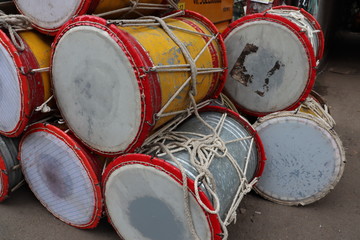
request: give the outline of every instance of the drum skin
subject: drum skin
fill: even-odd
[[[71,133],[66,133],[60,128],[65,128],[61,125],[57,126],[47,123],[37,123],[30,126],[28,130],[24,133],[19,146],[19,156],[25,178],[34,194],[42,204],[46,208],[56,217],[62,221],[72,226],[83,229],[95,228],[98,224],[102,215],[102,197],[100,184],[101,172],[101,164],[97,162],[96,157],[87,150]],[[74,209],[74,211],[82,208],[89,207],[84,205],[77,206],[78,203],[73,201],[81,196],[79,192],[73,192],[72,188],[65,184],[67,182],[76,186],[74,182],[78,178],[72,178],[68,175],[69,179],[61,178],[61,174],[69,174],[71,169],[65,169],[64,165],[60,165],[62,169],[47,168],[46,165],[42,166],[42,164],[50,164],[50,166],[57,166],[59,160],[50,155],[47,156],[52,159],[47,161],[42,158],[42,154],[50,154],[45,151],[47,150],[30,152],[25,148],[28,143],[28,138],[41,133],[48,136],[43,135],[44,140],[58,145],[62,144],[67,148],[58,146],[57,154],[69,151],[77,158],[71,159],[63,159],[68,165],[70,160],[75,164],[78,169],[82,170],[85,177],[79,180],[85,179],[87,184],[91,185],[92,196],[94,196],[91,217],[88,222],[80,224],[69,220],[61,211],[53,210],[58,208],[52,204],[69,201],[68,206]],[[33,180],[38,178],[47,180],[40,183],[47,187],[41,188],[38,182]],[[83,191],[87,185],[84,184],[79,190]],[[27,161],[32,161],[32,165],[28,165]],[[35,162],[42,163],[36,166]],[[32,146],[36,150],[37,145]],[[44,191],[48,194],[43,196]],[[49,136],[53,137],[52,140]],[[53,139],[56,139],[57,143]]]
[[[122,27],[107,23],[104,19],[92,16],[80,16],[68,22],[58,34],[53,45],[52,62],[52,77],[55,97],[59,108],[69,127],[77,137],[81,139],[85,145],[101,155],[112,156],[132,151],[139,147],[152,131],[170,120],[174,116],[168,116],[158,119],[154,116],[169,100],[191,74],[185,71],[169,72],[159,72],[148,70],[156,66],[186,64],[185,58],[178,47],[160,27],[154,26],[140,26]],[[65,81],[75,82],[76,76],[64,77],[64,71],[58,71],[58,67],[65,68],[61,59],[65,57],[58,49],[65,41],[67,36],[71,36],[70,32],[82,32],[75,30],[82,28],[102,32],[116,41],[116,48],[125,53],[127,59],[122,60],[134,77],[113,84],[124,84],[121,82],[131,80],[132,84],[139,85],[134,87],[141,99],[125,100],[120,104],[127,104],[126,101],[139,103],[139,110],[130,110],[130,114],[141,112],[140,116],[134,117],[134,121],[139,121],[135,135],[127,138],[126,147],[107,146],[98,146],[96,139],[90,141],[84,137],[85,133],[79,134],[75,114],[63,107],[63,102],[68,101],[68,97],[62,94],[67,94],[58,87],[62,82],[61,88],[66,88]],[[223,88],[225,81],[227,62],[222,38],[219,34],[218,39],[210,43],[196,63],[198,67],[209,68],[222,68],[223,72],[197,75],[197,91],[195,98],[196,102],[218,96]],[[190,11],[184,11],[186,15],[165,20],[172,25],[198,32],[213,35],[218,32],[211,22],[198,14]],[[175,33],[182,42],[186,42],[187,48],[194,59],[209,39],[209,37],[186,33],[180,31]],[[191,87],[187,85],[163,112],[167,113],[182,110],[189,106],[190,100],[188,96]],[[82,98],[84,102],[97,101],[93,103],[100,104],[95,98],[91,99],[74,86],[74,94]],[[95,89],[89,89],[104,94],[113,90],[104,88]],[[99,134],[104,138],[110,139],[108,135],[103,135],[102,130],[98,129]],[[116,117],[108,120],[110,122],[121,121]],[[94,107],[91,111],[97,112],[101,109]],[[106,59],[99,59],[107,64]],[[79,104],[79,111],[83,111]],[[92,114],[92,121],[96,115]],[[86,85],[93,86],[91,82]],[[91,72],[92,66],[87,72]],[[94,124],[93,129],[98,128]],[[107,130],[112,134],[113,130]],[[119,136],[114,133],[114,137]],[[115,104],[113,100],[109,101]],[[70,118],[74,118],[73,122]]]
[[[34,31],[30,31],[20,32],[19,34],[25,45],[25,51],[18,51],[7,35],[2,31],[0,31],[0,44],[3,46],[13,59],[13,63],[16,67],[18,82],[20,88],[21,102],[20,119],[15,128],[10,131],[4,131],[0,130],[0,133],[9,137],[17,137],[22,133],[25,127],[31,120],[40,119],[41,115],[34,112],[35,108],[39,106],[51,96],[50,85],[50,77],[48,72],[36,73],[30,73],[31,69],[45,68],[50,66],[50,55],[51,53],[50,40],[41,34]]]

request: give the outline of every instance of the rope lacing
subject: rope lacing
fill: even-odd
[[[23,15],[8,15],[4,13],[4,12],[0,10],[0,28],[4,28],[8,30],[10,37],[11,40],[14,45],[19,51],[23,51],[25,48],[24,42],[17,32],[18,31],[30,30],[32,29],[31,24],[28,17],[27,17]]]
[[[174,120],[168,125],[147,139],[140,152],[147,154],[155,154],[159,157],[166,155],[177,165],[182,174],[182,178],[184,197],[184,210],[188,226],[194,240],[200,240],[194,227],[189,204],[189,196],[186,170],[176,157],[172,154],[182,151],[187,151],[189,155],[191,165],[197,170],[198,174],[194,180],[195,197],[197,201],[208,214],[217,214],[223,231],[222,238],[226,240],[228,236],[227,226],[232,222],[236,220],[236,210],[244,196],[250,191],[258,179],[256,178],[249,183],[246,178],[246,174],[249,161],[254,145],[254,140],[253,136],[249,136],[228,141],[225,141],[220,138],[220,134],[223,128],[227,115],[228,114],[224,113],[215,127],[210,126],[200,115],[194,98],[191,92],[189,94],[191,101],[193,112],[197,119],[204,125],[212,131],[208,135],[190,132],[173,131],[179,124],[189,117],[189,113]],[[215,158],[227,158],[230,162],[236,171],[240,182],[236,195],[223,221],[219,215],[220,202],[216,192],[216,186],[213,174],[208,170]],[[244,171],[239,165],[235,159],[228,151],[226,145],[230,143],[245,141],[250,139],[250,145],[245,162]],[[205,190],[205,191],[213,201],[213,205],[214,209],[211,209],[201,200],[199,187]]]

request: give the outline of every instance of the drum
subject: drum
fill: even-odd
[[[56,217],[62,221],[72,226],[83,229],[96,227],[102,215],[102,197],[99,180],[102,169],[93,156],[87,152],[83,146],[70,134],[53,124],[41,123],[31,125],[24,135],[20,143],[19,150],[19,155],[24,176],[30,188],[39,201]]]
[[[123,1],[119,0],[69,0],[65,1],[51,0],[14,0],[17,7],[20,12],[29,18],[35,28],[46,34],[52,35],[56,35],[57,31],[69,20],[77,16],[85,14],[99,14],[103,16],[107,16],[112,13],[112,17],[120,17],[120,16],[130,12],[140,12],[134,16],[142,16],[142,12],[147,14],[155,12],[157,10],[168,11],[175,8],[176,4],[169,0],[138,0],[134,1],[126,0]]]
[[[316,58],[318,61],[322,59],[324,51],[324,35],[320,25],[316,19],[309,13],[303,9],[291,6],[279,6],[271,9],[265,12],[269,13],[284,17],[288,19],[297,25],[305,31],[310,41],[314,51]]]
[[[17,153],[18,139],[14,138],[10,139],[0,135],[0,202],[4,201],[8,197],[10,193],[14,191],[23,184],[23,177],[19,163],[17,159]]]
[[[299,27],[296,22],[277,14],[267,13],[255,14],[246,16],[234,22],[225,30],[223,34],[228,55],[229,67],[229,71],[224,91],[238,106],[241,111],[247,114],[255,116],[263,116],[276,111],[296,109],[306,98],[310,92],[314,83],[316,72],[315,68],[317,64],[313,48],[306,32],[303,28]]]
[[[282,112],[271,114],[258,120],[254,126],[262,139],[267,157],[267,163],[265,167],[264,173],[255,188],[256,192],[265,198],[277,203],[287,205],[304,205],[312,203],[324,197],[334,188],[341,178],[344,169],[345,161],[345,155],[341,141],[335,131],[317,117],[309,114],[289,112]]]
[[[201,118],[191,117],[174,130],[160,135],[152,141],[143,152],[149,154],[128,154],[119,157],[109,164],[103,175],[104,194],[106,209],[109,220],[119,235],[124,239],[166,240],[171,239],[181,240],[186,239],[194,239],[192,235],[198,235],[198,239],[222,239],[227,233],[224,227],[234,220],[234,213],[244,195],[248,192],[261,174],[264,166],[265,157],[260,138],[248,122],[232,111],[219,107],[212,107],[199,114]],[[203,164],[199,163],[200,157],[195,152],[204,154],[209,159]],[[210,140],[213,136],[212,128],[216,130],[219,134],[216,139]],[[220,142],[224,143],[225,148],[219,146]],[[198,156],[191,159],[193,153]],[[213,185],[209,187],[207,180]],[[160,147],[163,142],[165,147]]]
[[[52,78],[55,97],[59,108],[70,129],[91,149],[103,155],[116,155],[134,150],[141,145],[151,132],[194,103],[190,94],[196,102],[219,95],[223,87],[226,71],[225,51],[222,39],[210,21],[193,12],[187,11],[180,11],[163,19],[150,17],[140,20],[121,20],[120,25],[112,24],[101,18],[90,16],[80,16],[67,23],[55,40],[52,56]],[[166,30],[159,26],[158,20]]]
[[[35,110],[51,97],[49,73],[41,71],[47,71],[50,64],[50,40],[38,33],[33,31],[19,32],[20,39],[16,40],[23,43],[23,50],[19,48],[18,44],[14,44],[5,32],[0,30],[0,75],[1,79],[0,84],[0,134],[10,137],[15,137],[21,134],[28,123],[34,120],[41,118],[44,114],[37,114]]]

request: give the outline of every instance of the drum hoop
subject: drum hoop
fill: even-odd
[[[12,60],[16,68],[17,75],[20,92],[21,101],[20,112],[20,116],[19,121],[13,130],[6,132],[0,131],[0,134],[10,137],[16,137],[20,135],[23,131],[28,123],[33,113],[34,108],[39,105],[44,101],[44,96],[42,80],[40,73],[31,74],[30,70],[39,68],[39,65],[37,61],[30,48],[24,40],[24,51],[18,51],[8,36],[2,31],[0,31],[0,44],[5,48],[12,58]]]
[[[275,112],[277,113],[270,114],[260,119],[253,125],[255,129],[261,125],[265,121],[277,118],[288,117],[297,117],[309,120],[318,124],[316,125],[329,133],[338,147],[340,157],[339,162],[340,162],[338,171],[336,177],[333,176],[333,181],[331,182],[321,191],[307,198],[300,200],[295,200],[289,201],[276,199],[276,198],[263,192],[255,185],[253,189],[258,194],[266,199],[282,205],[293,206],[302,206],[310,204],[319,200],[326,196],[339,182],[343,174],[345,166],[346,161],[345,152],[342,142],[336,132],[332,129],[326,126],[319,120],[311,115],[305,113],[297,112],[298,113],[290,112]]]
[[[277,10],[277,9],[282,10],[280,9],[287,10],[295,10],[299,11],[307,18],[309,22],[316,30],[320,30],[321,31],[317,34],[319,42],[319,47],[317,55],[317,60],[319,60],[323,58],[325,44],[325,40],[323,32],[321,27],[319,23],[313,15],[312,15],[302,8],[295,7],[293,6],[283,5],[281,6],[277,6],[272,8],[272,9]],[[270,10],[265,10],[268,11]]]
[[[100,178],[97,173],[101,171],[95,164],[91,162],[92,158],[87,152],[87,150],[77,143],[78,142],[60,129],[50,124],[37,123],[30,126],[23,136],[20,142],[19,147],[19,156],[20,162],[22,161],[21,152],[22,147],[24,142],[27,137],[33,133],[40,132],[45,132],[54,136],[59,139],[67,145],[75,154],[80,161],[84,170],[85,170],[89,179],[91,183],[95,198],[95,204],[92,218],[88,223],[79,225],[71,223],[67,221],[60,216],[49,209],[45,203],[41,201],[38,195],[34,193],[43,206],[57,218],[69,225],[82,229],[86,229],[95,228],[98,224],[102,215],[103,204],[102,203],[102,194],[100,184]],[[25,178],[30,188],[32,189],[31,184],[24,173],[24,178]]]
[[[253,137],[255,141],[257,153],[257,158],[258,163],[257,168],[252,179],[247,182],[251,182],[253,179],[261,176],[264,170],[266,162],[266,155],[262,141],[258,133],[252,125],[244,118],[239,114],[227,108],[219,106],[207,106],[199,110],[199,112],[207,112],[212,111],[214,112],[225,113],[232,117],[233,118],[238,122],[245,127],[246,130],[250,133],[251,137]]]
[[[78,26],[90,26],[95,27],[107,32],[110,36],[126,54],[128,61],[132,65],[134,74],[138,82],[140,94],[150,97],[141,98],[141,110],[143,118],[141,121],[139,129],[132,143],[128,145],[127,149],[115,152],[108,152],[95,149],[84,141],[82,141],[85,145],[97,153],[104,156],[113,156],[133,151],[142,145],[142,144],[149,135],[154,126],[151,124],[154,120],[155,114],[161,110],[161,91],[157,73],[155,72],[147,73],[145,68],[146,68],[155,67],[150,57],[146,51],[133,37],[117,27],[115,24],[107,24],[107,20],[99,17],[87,15],[83,15],[71,20],[62,27],[56,37],[52,46],[51,63],[51,70],[56,49],[56,47],[62,37],[68,30]],[[217,31],[215,27],[210,21],[198,14],[191,11],[185,11],[184,17],[190,17],[204,24],[212,33],[216,33]],[[225,83],[227,72],[226,70],[222,73],[218,83],[219,87],[217,88],[215,93],[211,93],[212,88],[209,91],[208,95],[219,95]],[[221,55],[224,67],[227,67],[227,61],[225,57],[225,46],[222,38],[219,34],[217,41],[220,47]],[[60,109],[61,109],[61,105],[56,101]],[[56,92],[54,91],[55,99],[56,97]],[[75,131],[72,132],[76,135]],[[137,67],[142,66],[143,68]]]
[[[104,201],[106,204],[106,197],[105,193],[106,189],[106,185],[109,178],[114,171],[124,166],[129,165],[136,164],[140,164],[145,166],[154,168],[165,173],[178,183],[180,187],[183,186],[182,181],[182,175],[180,169],[174,166],[162,159],[154,157],[149,155],[141,154],[127,154],[119,157],[113,160],[106,168],[103,174],[102,181]],[[193,197],[195,201],[196,201],[206,217],[211,234],[211,239],[216,240],[220,240],[223,238],[221,236],[222,232],[219,219],[217,215],[206,212],[197,201],[195,196],[194,181],[187,176],[187,183],[188,191]],[[202,201],[208,208],[212,209],[213,207],[210,201],[203,191],[200,191],[199,194]],[[118,235],[121,236],[121,234],[115,226],[109,214],[109,210],[105,203],[105,210],[108,216],[108,220],[114,228]]]
[[[298,39],[304,48],[306,55],[308,59],[309,68],[308,77],[307,83],[302,93],[296,101],[285,108],[277,111],[288,111],[293,110],[300,106],[301,102],[305,101],[307,97],[310,93],[315,82],[316,72],[316,61],[314,51],[311,50],[312,46],[310,41],[305,34],[296,24],[285,18],[277,15],[272,14],[266,13],[260,13],[249,15],[239,19],[231,24],[229,26],[222,34],[225,40],[233,30],[234,30],[238,27],[250,22],[263,21],[267,21],[279,24],[288,28]],[[258,117],[262,117],[273,112],[260,112],[254,111],[247,109],[239,104],[230,96],[224,88],[225,94],[233,101],[235,106],[242,112],[249,115]]]
[[[7,167],[5,162],[0,152],[0,175],[2,187],[2,189],[0,192],[0,202],[4,201],[8,196],[9,190],[9,178],[7,172]]]
[[[86,14],[89,9],[92,5],[91,0],[81,0],[81,2],[75,12],[73,17],[71,18],[77,17],[75,16]],[[63,26],[60,26],[56,28],[50,28],[42,27],[34,23],[32,23],[30,24],[40,32],[47,35],[54,36],[57,34],[62,27]],[[16,0],[14,2],[16,7],[21,14],[24,15],[25,15],[18,5]],[[98,1],[100,0],[96,0],[94,1]]]

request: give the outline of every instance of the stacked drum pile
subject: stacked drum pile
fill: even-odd
[[[256,187],[256,191],[268,198],[286,204],[307,204],[324,196],[341,176],[344,158],[341,143],[333,130],[333,120],[317,98],[307,98],[314,83],[316,65],[322,54],[323,42],[320,28],[314,19],[304,11],[285,7],[246,17],[234,23],[221,35],[211,22],[200,14],[189,11],[171,11],[178,7],[173,1],[135,2],[76,0],[69,1],[39,0],[14,0],[22,15],[0,15],[0,52],[0,140],[0,201],[24,182],[20,167],[27,183],[40,202],[57,218],[70,225],[80,228],[95,228],[103,214],[103,208],[118,234],[125,239],[227,239],[226,226],[236,218],[236,211],[242,199],[257,182],[265,167],[265,149],[270,157],[265,176]],[[283,158],[287,165],[316,165],[321,176],[314,176],[310,169],[285,169],[295,173],[276,172]],[[280,180],[308,185],[294,193],[280,186],[285,193],[276,193]],[[261,117],[254,127],[236,112],[235,105],[242,113]],[[231,100],[215,101],[225,86],[225,92]],[[307,142],[307,146],[296,146],[294,141]],[[319,145],[315,145],[305,138],[310,137]],[[283,110],[296,110],[289,112],[273,113]],[[223,106],[226,101],[232,110]],[[282,146],[278,149],[283,142],[292,146]],[[328,149],[325,153],[317,147]],[[265,139],[264,147],[260,137]]]

